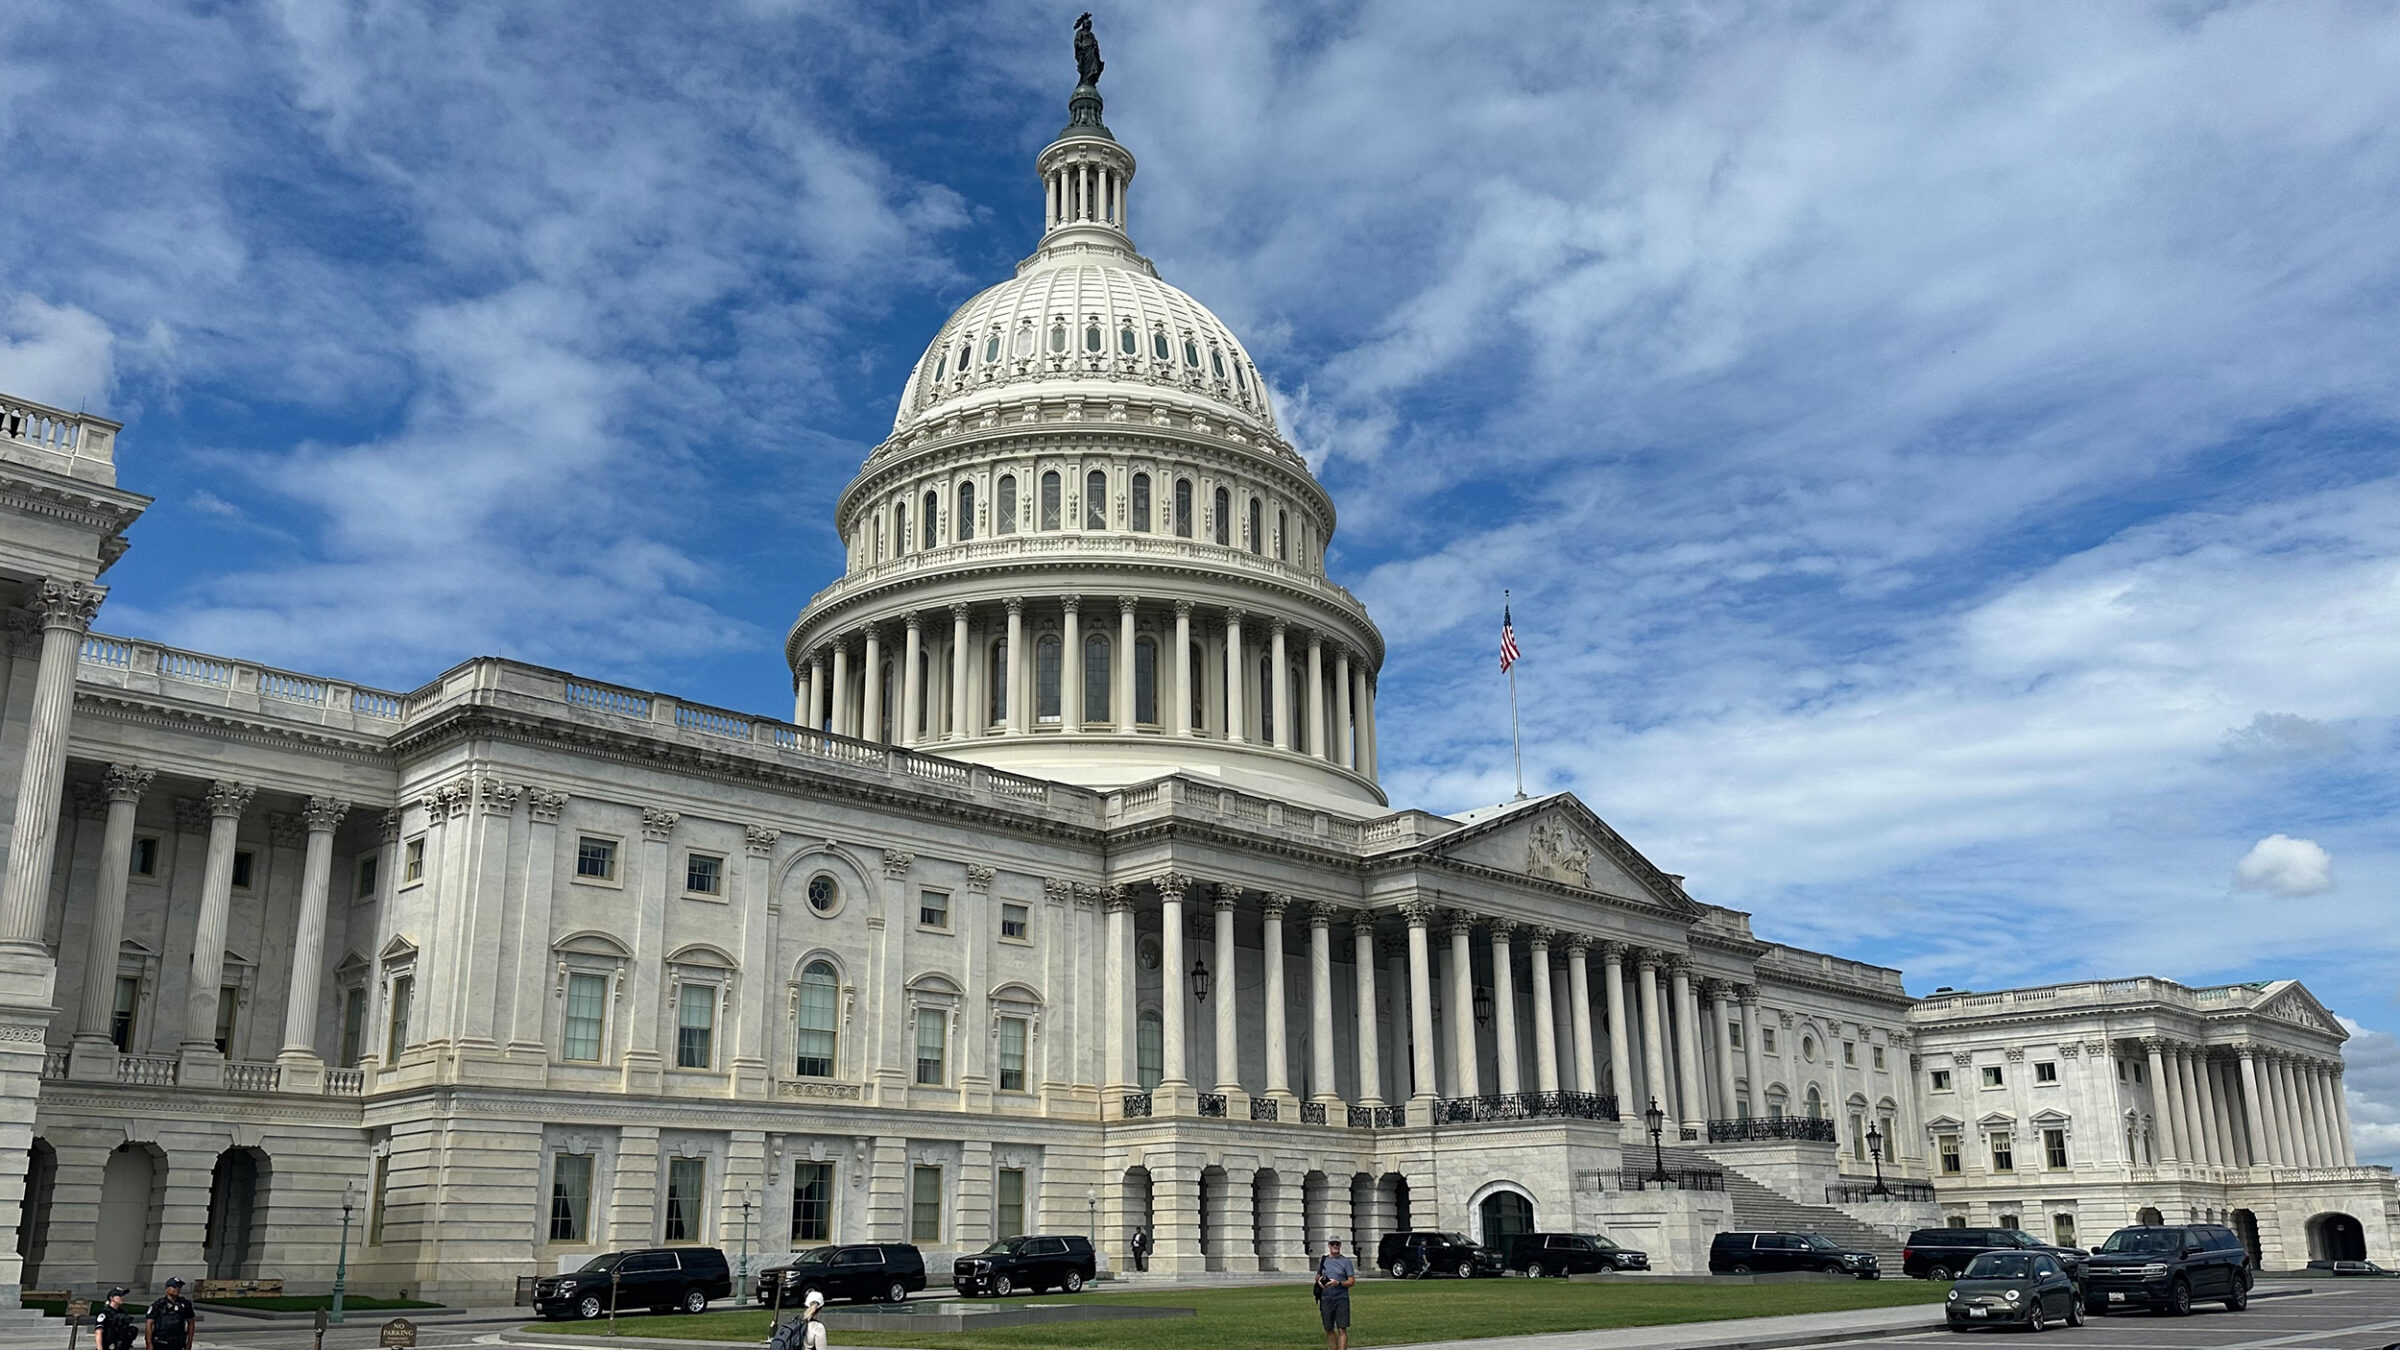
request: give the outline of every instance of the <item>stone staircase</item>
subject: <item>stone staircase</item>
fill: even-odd
[[[1699,1149],[1668,1147],[1663,1150],[1667,1168],[1722,1170],[1736,1229],[1816,1232],[1847,1249],[1876,1253],[1883,1275],[1897,1278],[1901,1271],[1902,1247],[1899,1241],[1831,1206],[1800,1203],[1766,1186]],[[1629,1149],[1627,1156],[1630,1165],[1633,1155]]]

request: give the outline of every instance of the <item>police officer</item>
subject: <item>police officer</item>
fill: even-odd
[[[94,1350],[132,1350],[142,1329],[134,1310],[125,1305],[124,1300],[130,1290],[121,1286],[111,1289],[104,1304],[96,1313],[94,1328]]]
[[[195,1307],[183,1294],[184,1282],[180,1277],[171,1277],[165,1283],[163,1295],[149,1306],[146,1317],[147,1350],[189,1350],[196,1337],[199,1320]]]

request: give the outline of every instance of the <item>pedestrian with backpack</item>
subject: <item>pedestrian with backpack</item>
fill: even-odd
[[[1357,1274],[1354,1262],[1343,1254],[1343,1244],[1339,1238],[1328,1238],[1326,1255],[1320,1261],[1315,1281],[1315,1290],[1328,1350],[1348,1350],[1348,1336],[1351,1319],[1350,1295]]]
[[[827,1328],[818,1318],[825,1298],[820,1290],[810,1289],[806,1295],[801,1315],[777,1327],[768,1344],[771,1350],[828,1350]]]

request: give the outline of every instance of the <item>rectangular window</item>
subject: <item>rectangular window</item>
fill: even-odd
[[[560,1153],[554,1156],[552,1193],[548,1239],[552,1242],[579,1243],[587,1240],[594,1169],[593,1155]]]
[[[2003,1070],[1998,1066],[1986,1066],[1981,1069],[1981,1081],[1984,1088],[1997,1088],[2003,1086],[2004,1081]]]
[[[238,986],[226,985],[221,988],[215,1031],[215,1044],[220,1054],[232,1057],[232,1046],[237,1028],[241,997],[241,991]]]
[[[1731,1048],[1741,1050],[1744,1046],[1744,1029],[1741,1023],[1735,1022],[1729,1022],[1727,1026],[1728,1042]]]
[[[2075,1246],[2076,1231],[2075,1216],[2071,1213],[2059,1213],[2052,1216],[2053,1232],[2053,1245],[2065,1247]]]
[[[390,983],[386,1053],[383,1061],[386,1066],[396,1063],[402,1052],[410,1043],[410,1019],[413,996],[413,975],[402,974],[393,977]]]
[[[1777,1054],[1777,1038],[1775,1028],[1762,1028],[1761,1034],[1763,1052],[1770,1055]]]
[[[374,897],[379,876],[380,855],[371,853],[359,859],[354,899],[364,900]]]
[[[2045,1162],[2046,1167],[2053,1170],[2063,1170],[2069,1166],[2065,1129],[2061,1128],[2050,1128],[2043,1131]]]
[[[1937,1137],[1937,1150],[1943,1174],[1960,1174],[1963,1169],[1959,1135],[1954,1134],[1944,1134]]]
[[[404,851],[403,884],[411,885],[421,883],[425,874],[425,840],[420,837],[405,842]]]
[[[1163,1079],[1163,1025],[1157,1012],[1146,1012],[1137,1020],[1137,1085],[1144,1091],[1154,1090]]]
[[[581,878],[603,881],[615,881],[617,872],[617,844],[611,840],[582,835],[578,842],[576,875]]]
[[[1854,1159],[1864,1161],[1866,1157],[1864,1115],[1853,1111],[1849,1116],[1851,1147]]]
[[[363,1049],[363,1036],[366,1005],[366,992],[362,986],[344,990],[339,1065],[345,1068],[355,1068]]]
[[[1024,1218],[1025,1172],[1021,1169],[999,1169],[997,1178],[995,1214],[995,1236],[1003,1238],[1020,1235],[1025,1231]]]
[[[1952,1090],[1952,1073],[1948,1070],[1933,1070],[1930,1074],[1930,1090],[1938,1092],[1944,1092]]]
[[[1872,1047],[1872,1067],[1878,1070],[1886,1069],[1886,1048],[1880,1045]]]
[[[1001,918],[1001,938],[1024,941],[1029,935],[1029,906],[1011,903],[1002,905]]]
[[[694,1242],[704,1239],[703,1200],[706,1181],[706,1160],[702,1158],[679,1158],[668,1160],[665,1217],[663,1240],[669,1243]]]
[[[606,977],[596,974],[570,974],[567,983],[562,1059],[576,1062],[596,1062],[600,1060],[605,1017]]]
[[[794,1243],[813,1243],[829,1241],[830,1236],[830,1211],[833,1192],[832,1163],[803,1161],[796,1164],[794,1174],[792,1220],[790,1237]]]
[[[2060,1081],[2058,1067],[2055,1062],[2044,1061],[2034,1064],[2034,1077],[2037,1084],[2054,1084]]]
[[[1148,474],[1136,474],[1131,481],[1131,528],[1138,532],[1149,532],[1151,528],[1151,480]]]
[[[1855,1042],[1845,1041],[1842,1044],[1842,1055],[1845,1066],[1855,1067],[1856,1063]]]
[[[913,1169],[911,1199],[911,1242],[925,1244],[938,1243],[941,1239],[942,1197],[942,1169],[937,1166],[918,1166]]]
[[[238,891],[252,888],[255,868],[255,854],[247,850],[235,852],[232,863],[231,886]]]
[[[112,1041],[120,1052],[127,1053],[131,1051],[138,1013],[141,985],[139,976],[119,976],[115,985],[110,1034]]]
[[[158,862],[159,840],[154,837],[141,837],[134,840],[129,863],[129,873],[134,876],[151,877],[156,875]]]
[[[368,1222],[366,1238],[368,1245],[381,1245],[384,1236],[390,1166],[389,1154],[377,1154],[374,1159],[371,1175]]]
[[[934,1009],[920,1009],[917,1015],[916,1054],[916,1084],[941,1087],[945,1082],[946,1014]]]
[[[686,890],[690,893],[713,896],[722,894],[723,858],[699,853],[689,853],[686,864]]]
[[[950,923],[950,898],[947,892],[924,888],[920,892],[920,926],[946,930]]]
[[[1992,1170],[1996,1172],[2013,1172],[2013,1136],[2007,1132],[1994,1132],[1989,1137],[1989,1147]]]
[[[998,1020],[999,1059],[999,1090],[1020,1092],[1026,1090],[1027,1024],[1025,1019],[1009,1017]]]
[[[2014,1232],[2020,1231],[2020,1224],[2018,1216],[2012,1213],[2003,1213],[1996,1216],[1998,1227],[2005,1231]]]
[[[712,985],[686,984],[680,986],[677,998],[677,1068],[713,1069],[713,1040],[714,1018],[718,1001],[718,989]]]

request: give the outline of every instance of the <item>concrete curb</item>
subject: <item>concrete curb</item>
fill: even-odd
[[[343,1325],[373,1323],[378,1325],[394,1318],[408,1319],[461,1317],[470,1313],[466,1307],[441,1306],[426,1308],[402,1309],[365,1309],[345,1307]],[[203,1316],[222,1316],[247,1321],[276,1322],[313,1322],[315,1311],[288,1311],[247,1308],[218,1303],[196,1303]]]

